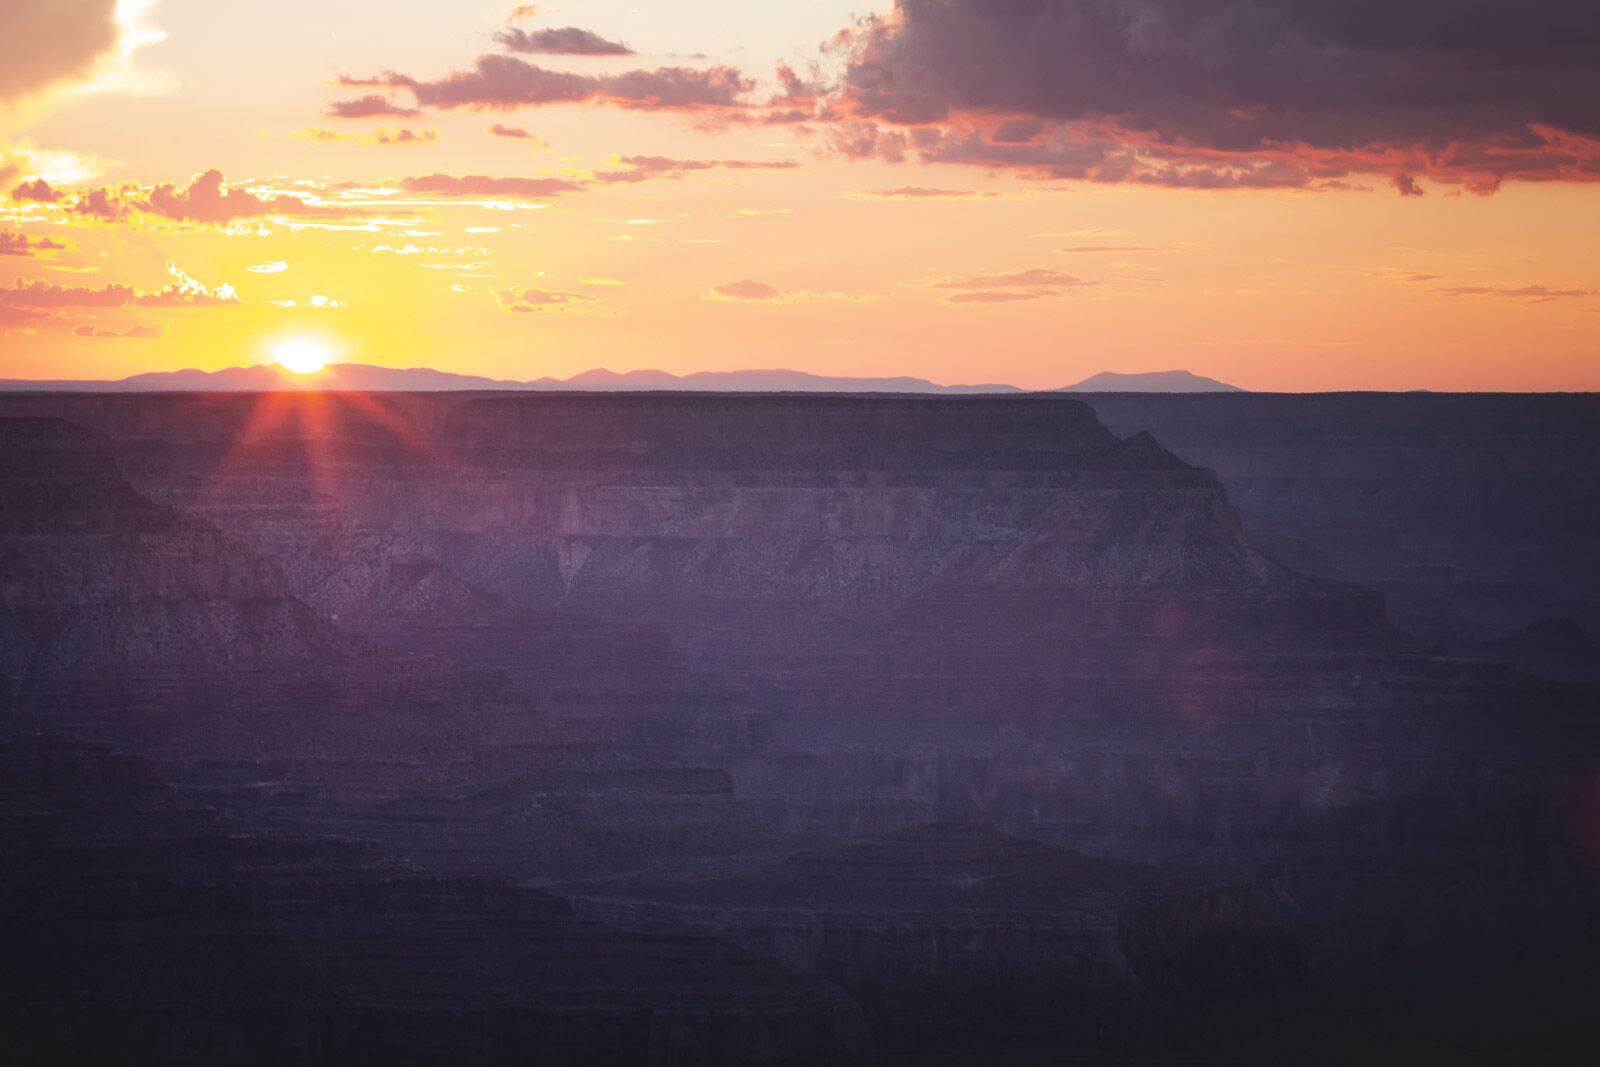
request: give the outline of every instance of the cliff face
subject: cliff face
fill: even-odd
[[[1474,642],[1506,638],[1545,618],[1566,616],[1600,633],[1600,558],[1593,550],[1594,530],[1600,527],[1600,397],[1585,395],[1338,394],[1313,396],[1096,396],[1088,402],[1118,434],[1151,432],[1183,459],[1216,471],[1240,511],[1251,541],[1299,570],[1362,582],[1384,592],[1400,625],[1439,643]]]
[[[10,728],[47,723],[154,752],[183,791],[279,831],[373,841],[436,874],[490,873],[563,887],[591,916],[650,935],[712,932],[848,987],[878,1037],[909,1051],[1005,1034],[1030,1055],[1159,1031],[1142,1055],[1205,1047],[1213,1021],[1246,1061],[1255,1027],[1286,1003],[1332,1033],[1341,1017],[1315,990],[1369,991],[1396,1012],[1465,968],[1446,946],[1470,936],[1507,975],[1521,943],[1587,990],[1595,977],[1517,903],[1537,884],[1541,924],[1594,930],[1590,867],[1573,846],[1600,753],[1595,693],[1441,655],[1389,625],[1372,591],[1287,569],[1254,547],[1221,482],[1141,434],[1119,438],[1069,398],[951,400],[835,397],[281,396],[0,397],[0,416],[67,419],[99,433],[118,470],[67,430],[72,462],[16,460],[7,481],[25,516],[6,537],[8,670],[52,684],[15,690]],[[319,660],[262,627],[218,670],[165,650],[134,615],[86,641],[117,677],[49,665],[94,662],[48,622],[93,605],[215,603],[234,613],[275,597],[340,654]],[[1515,992],[1490,975],[1481,996],[1449,986],[1460,1005]],[[1266,1063],[1294,1058],[1293,1034],[1279,1032]],[[700,1036],[685,1062],[716,1061]],[[189,629],[198,648],[228,635]]]

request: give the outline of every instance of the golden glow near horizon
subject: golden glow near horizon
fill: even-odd
[[[290,336],[271,342],[270,349],[276,362],[285,369],[298,375],[313,375],[326,369],[332,359],[332,354],[327,346],[316,338],[304,336]]]
[[[525,380],[593,369],[691,371],[786,367],[818,373],[1057,388],[1099,371],[1191,370],[1254,389],[1600,389],[1600,186],[1565,176],[1600,173],[1596,163],[1519,178],[1522,163],[1465,150],[1391,159],[1325,151],[1223,166],[1203,152],[1162,171],[1163,152],[1118,156],[1081,175],[1050,133],[1026,118],[960,135],[931,125],[901,129],[838,91],[848,79],[840,49],[816,47],[891,1],[822,0],[804,5],[589,2],[510,21],[501,2],[222,5],[194,0],[125,2],[105,44],[82,29],[87,15],[50,21],[62,67],[0,90],[0,378],[114,378],[149,370],[247,365],[267,356],[296,371],[360,352],[362,361]],[[940,17],[992,17],[977,0],[950,0]],[[1573,132],[1555,147],[1600,160],[1600,148]],[[286,359],[272,346],[310,338]]]

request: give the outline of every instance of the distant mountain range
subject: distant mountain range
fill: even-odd
[[[1111,372],[1102,372],[1062,390],[1066,392],[1099,393],[1119,392],[1134,393],[1193,393],[1246,392],[1239,387],[1207,377],[1196,375],[1186,370],[1126,374]]]
[[[562,380],[548,377],[530,381],[515,381],[445,372],[427,368],[392,368],[361,364],[337,364],[313,376],[294,374],[272,363],[214,371],[186,370],[140,374],[114,381],[56,380],[0,380],[0,392],[245,392],[333,390],[382,392],[559,391],[645,392],[650,391],[751,392],[862,392],[963,395],[1023,392],[1008,384],[942,385],[916,377],[831,377],[784,369],[700,372],[681,376],[658,370],[640,370],[622,373],[597,368]],[[1183,371],[1148,374],[1101,374],[1061,391],[1194,392],[1241,391],[1232,386]]]

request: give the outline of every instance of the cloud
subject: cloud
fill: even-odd
[[[187,187],[181,189],[169,182],[151,187],[147,199],[133,203],[139,210],[174,220],[216,224],[225,223],[237,218],[267,215],[326,214],[326,209],[309,206],[300,197],[277,195],[263,198],[237,186],[227,188],[220,170],[211,169],[195,177]]]
[[[285,261],[268,261],[248,266],[244,269],[252,273],[265,274],[276,274],[286,272],[289,268],[289,264]]]
[[[7,0],[0,8],[5,31],[0,49],[0,103],[12,103],[35,96],[64,83],[86,80],[117,51],[122,31],[117,19],[118,0]]]
[[[1148,253],[1163,254],[1190,251],[1183,246],[1145,246],[1123,245],[1076,245],[1059,248],[1055,251],[1064,254],[1101,254],[1124,253]]]
[[[1077,276],[1042,268],[1032,268],[1026,270],[1003,274],[981,275],[938,280],[931,283],[932,288],[958,290],[970,290],[1027,287],[1079,287],[1095,284]]]
[[[1507,179],[1600,181],[1600,7],[1585,0],[1460,0],[1445,15],[1425,4],[1399,5],[1383,0],[901,0],[891,15],[868,18],[841,36],[845,68],[833,109],[857,121],[842,124],[834,139],[849,153],[1016,168],[1034,176],[1141,182],[1187,188],[1329,188],[1353,173],[1387,174],[1401,193],[1414,194],[1421,176],[1487,194]]]
[[[31,238],[25,233],[6,230],[0,230],[0,256],[31,257],[39,251],[63,250],[66,246],[54,241],[47,237]]]
[[[3,295],[0,295],[0,334],[8,335],[35,332],[39,326],[47,322],[51,317],[48,312],[26,308],[7,306],[3,301]],[[0,294],[4,293],[5,289],[0,289]]]
[[[11,199],[16,202],[55,203],[62,199],[64,193],[51,187],[49,183],[42,178],[24,181],[11,191]]]
[[[442,173],[423,176],[405,178],[401,184],[406,191],[449,196],[509,196],[529,198],[544,198],[585,189],[584,183],[558,178],[493,177],[482,175],[453,176]]]
[[[875,296],[850,294],[832,291],[786,290],[770,283],[748,279],[743,279],[714,286],[700,294],[703,300],[718,302],[785,304],[827,301],[864,302],[876,300]]]
[[[735,170],[795,170],[801,165],[793,161],[761,161],[714,159],[702,160],[690,160],[656,156],[635,155],[620,158],[616,161],[629,169],[597,172],[593,180],[606,184],[632,184],[654,179],[678,179],[688,173],[720,169]]]
[[[131,305],[139,298],[139,291],[131,287],[115,284],[99,288],[86,288],[59,286],[40,280],[17,279],[10,287],[0,287],[0,308],[28,308],[37,309],[71,307],[115,307]]]
[[[625,45],[607,40],[589,31],[572,27],[529,32],[516,28],[505,29],[495,34],[495,39],[511,52],[525,54],[544,54],[578,56],[630,56],[636,53]]]
[[[141,306],[146,307],[202,307],[240,304],[237,293],[232,286],[224,284],[213,289],[199,282],[170,262],[166,268],[174,280],[159,291],[143,291],[123,284],[113,284],[102,287],[70,287],[33,279],[18,279],[10,287],[0,287],[0,308],[20,308],[33,309]]]
[[[1425,191],[1410,174],[1395,174],[1391,180],[1391,184],[1395,187],[1402,197],[1419,197],[1425,195]]]
[[[909,185],[896,188],[848,192],[842,195],[848,199],[875,200],[963,200],[995,197],[999,194],[960,189],[949,189]]]
[[[528,288],[503,290],[496,295],[497,302],[503,310],[515,313],[534,313],[554,311],[568,311],[591,310],[585,306],[599,304],[599,298],[590,294],[568,291],[552,291]]]
[[[341,309],[346,306],[344,302],[327,296],[318,294],[303,300],[289,299],[269,301],[274,306],[286,309],[301,308],[321,310]]]
[[[127,209],[120,197],[110,189],[100,188],[79,196],[72,207],[73,213],[108,221],[114,221],[126,217]]]
[[[165,328],[157,323],[147,325],[134,325],[121,330],[100,327],[93,325],[80,325],[73,328],[72,332],[74,336],[96,339],[152,339],[161,337],[165,332]]]
[[[1597,290],[1574,288],[1559,288],[1538,284],[1522,286],[1456,286],[1436,288],[1432,292],[1451,297],[1493,297],[1526,300],[1532,302],[1543,302],[1560,299],[1581,298],[1595,295]]]
[[[512,23],[537,16],[540,9],[538,4],[529,4],[514,5],[508,14],[506,21]]]
[[[421,112],[417,109],[397,105],[387,98],[378,94],[369,94],[355,99],[335,102],[324,110],[325,117],[343,119],[363,119],[379,117],[407,118],[412,119],[421,117]]]
[[[378,145],[418,145],[434,142],[437,138],[437,132],[431,129],[415,130],[406,127],[397,130],[379,129],[369,134],[354,134],[320,128],[310,128],[295,136],[300,139],[323,143],[345,142]]]
[[[734,68],[723,66],[707,68],[666,67],[599,76],[553,71],[511,56],[481,55],[470,71],[457,71],[433,82],[390,71],[370,79],[341,78],[341,84],[403,88],[411,93],[419,106],[444,109],[505,110],[558,104],[595,103],[640,110],[664,110],[742,107],[754,84]]]
[[[526,129],[499,123],[496,123],[490,126],[489,131],[494,136],[505,138],[538,141],[542,143],[542,139],[537,137]]]
[[[920,285],[930,289],[946,291],[947,302],[961,304],[972,303],[981,304],[1026,301],[1059,297],[1072,290],[1094,286],[1099,283],[1078,276],[1044,268],[1031,268],[1026,270],[998,274],[976,275],[921,281]]]

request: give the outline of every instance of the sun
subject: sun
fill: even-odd
[[[273,357],[278,364],[290,372],[300,375],[312,375],[324,370],[332,359],[328,345],[314,338],[302,337],[291,337],[272,342],[271,349]]]

